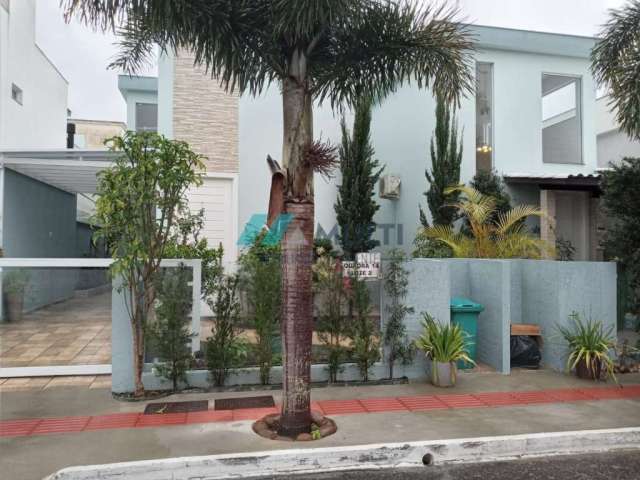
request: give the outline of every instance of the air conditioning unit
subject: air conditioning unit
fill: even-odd
[[[400,177],[396,175],[389,174],[381,177],[379,183],[379,193],[380,197],[386,199],[395,200],[400,198],[400,194],[401,182]]]

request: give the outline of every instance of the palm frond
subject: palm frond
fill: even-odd
[[[522,226],[525,219],[530,216],[544,216],[545,214],[542,210],[536,207],[527,205],[518,205],[507,211],[498,215],[498,221],[496,227],[496,233],[499,235],[504,235],[509,232],[513,232],[515,233],[521,231]]]

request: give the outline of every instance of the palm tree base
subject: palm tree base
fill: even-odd
[[[287,434],[282,432],[281,418],[281,414],[270,414],[255,422],[252,427],[253,431],[262,437],[273,440],[286,441],[309,441],[318,440],[334,434],[337,430],[337,425],[333,420],[324,416],[318,412],[312,412],[312,422],[311,427],[302,432],[294,434]]]

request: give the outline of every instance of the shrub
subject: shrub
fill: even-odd
[[[416,341],[417,348],[423,351],[427,357],[434,361],[441,363],[445,363],[456,362],[460,360],[472,364],[476,363],[468,356],[467,345],[464,332],[458,324],[442,324],[428,313],[423,313],[423,333]]]
[[[192,357],[190,345],[193,334],[190,331],[190,320],[189,313],[192,307],[192,292],[189,282],[191,278],[191,270],[183,266],[173,269],[163,269],[155,283],[157,302],[155,309],[156,321],[151,325],[150,338],[162,362],[153,365],[158,375],[172,382],[173,390],[177,390],[179,381],[186,381],[186,373],[189,368]]]
[[[351,292],[354,314],[352,325],[350,326],[353,349],[353,357],[357,365],[362,378],[365,382],[369,380],[369,373],[374,363],[380,359],[380,346],[376,329],[371,319],[371,313],[372,309],[369,292],[366,283],[352,276],[351,281]]]
[[[249,315],[255,330],[257,342],[256,347],[257,359],[260,371],[260,380],[263,385],[269,384],[271,369],[274,363],[273,343],[279,333],[280,325],[281,287],[280,246],[264,246],[261,241],[262,237],[258,236],[254,244],[244,253],[239,257],[240,272],[239,270],[241,288],[245,294],[249,309]]]
[[[385,307],[389,315],[385,326],[384,335],[384,343],[387,348],[387,358],[389,366],[389,378],[393,379],[395,362],[399,360],[403,366],[412,363],[415,352],[415,346],[408,338],[404,321],[406,315],[414,312],[414,308],[406,306],[403,302],[408,292],[408,272],[405,267],[405,253],[398,249],[392,251],[384,276],[384,288],[390,303]]]
[[[229,374],[230,369],[240,367],[247,354],[247,348],[245,343],[240,337],[241,330],[239,324],[240,302],[238,298],[238,277],[234,275],[224,275],[221,280],[214,300],[210,296],[207,301],[214,314],[212,330],[212,335],[208,341],[206,349],[207,364],[216,386],[223,386]]]
[[[313,266],[314,280],[314,291],[320,302],[317,332],[319,338],[327,347],[328,359],[329,383],[337,382],[337,376],[346,351],[341,343],[345,333],[345,319],[343,315],[346,296],[340,260],[327,255],[319,257]]]

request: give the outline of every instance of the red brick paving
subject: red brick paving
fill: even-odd
[[[628,385],[623,388],[617,387],[602,387],[515,392],[485,392],[469,394],[454,394],[428,395],[341,400],[326,400],[312,403],[312,410],[330,415],[361,414],[400,411],[414,412],[441,409],[457,409],[533,405],[538,404],[605,400],[614,399],[640,398],[640,385]],[[255,420],[267,414],[278,412],[278,407],[266,408],[231,410],[210,410],[197,412],[147,415],[140,413],[119,413],[103,415],[34,419],[25,419],[0,421],[0,437],[12,437],[64,433],[108,429],[158,427],[164,426],[247,420]]]

